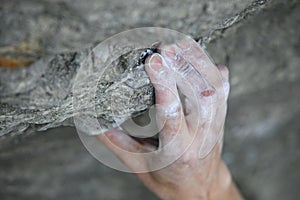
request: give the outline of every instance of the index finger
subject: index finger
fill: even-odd
[[[210,84],[217,90],[218,100],[222,101],[226,100],[226,96],[224,92],[224,87],[225,87],[223,79],[219,70],[212,60],[208,54],[199,44],[194,41],[183,41],[176,43],[177,52],[178,51],[179,51],[181,56],[191,64],[209,83]]]

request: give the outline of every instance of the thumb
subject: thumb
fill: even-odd
[[[97,136],[97,139],[102,142],[105,146],[115,154],[118,158],[122,162],[129,168],[134,172],[141,168],[141,164],[142,166],[145,163],[140,157],[136,156],[136,153],[140,153],[145,152],[145,151],[142,145],[131,137],[125,133],[121,130],[117,129],[113,129],[108,131],[103,134]]]

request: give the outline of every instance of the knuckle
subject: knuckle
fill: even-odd
[[[171,133],[175,133],[176,135],[181,128],[182,128],[184,121],[183,117],[182,110],[181,106],[179,102],[174,102],[164,107],[164,109],[159,111],[160,114],[159,119],[164,122],[162,129],[170,134]]]
[[[197,157],[194,153],[188,152],[189,153],[184,153],[176,162],[176,164],[182,168],[193,168],[194,164],[197,159]]]
[[[174,71],[179,74],[180,77],[184,78],[189,76],[193,74],[195,74],[195,70],[191,63],[189,63],[187,59],[186,59],[181,55],[177,55],[176,58],[177,59],[173,61],[170,66],[171,66]]]
[[[183,77],[187,77],[193,74],[194,73],[194,69],[191,65],[190,63],[184,62],[182,64],[178,65],[177,70],[179,74]]]

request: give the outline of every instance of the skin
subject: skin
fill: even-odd
[[[133,171],[146,186],[161,198],[167,200],[185,199],[218,200],[241,200],[242,198],[232,180],[230,172],[221,157],[221,152],[223,140],[223,128],[225,119],[229,89],[228,74],[227,68],[222,65],[215,66],[205,52],[195,42],[184,41],[176,44],[161,47],[160,54],[154,54],[146,60],[146,70],[155,88],[157,111],[156,117],[158,126],[162,127],[159,133],[159,142],[158,147],[146,141],[134,139],[119,129],[114,129],[96,137],[102,142],[127,166]],[[157,150],[156,156],[149,160],[142,157],[138,157],[128,154],[124,154],[124,150],[130,152],[142,153]],[[174,158],[174,162],[160,169],[153,171],[152,166],[158,166],[170,158]],[[144,173],[138,173],[143,169]]]

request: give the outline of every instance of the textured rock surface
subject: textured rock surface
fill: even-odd
[[[42,59],[28,67],[13,70],[9,69],[0,69],[0,126],[0,136],[4,136],[17,134],[21,134],[25,131],[35,131],[33,130],[28,130],[28,126],[34,126],[40,130],[67,125],[74,126],[72,122],[72,116],[82,113],[88,112],[90,107],[95,106],[97,118],[100,120],[104,130],[110,129],[116,126],[114,116],[120,116],[118,120],[123,121],[133,113],[137,113],[146,110],[149,106],[153,105],[154,100],[153,88],[145,71],[143,63],[137,64],[138,59],[134,57],[139,56],[142,50],[132,51],[120,57],[103,70],[95,66],[101,66],[102,63],[97,62],[95,56],[97,48],[84,51],[59,54],[47,59]],[[94,68],[100,72],[89,73],[89,68]],[[97,86],[94,96],[92,92],[95,85]],[[118,95],[113,98],[113,94]],[[133,82],[134,78],[138,80]]]
[[[300,177],[299,171],[300,151],[299,137],[300,127],[298,121],[300,115],[299,100],[300,83],[299,56],[299,32],[296,28],[300,21],[299,17],[300,7],[298,1],[272,1],[268,8],[242,24],[237,30],[228,30],[224,37],[208,45],[208,51],[217,63],[224,63],[229,66],[231,73],[231,92],[225,137],[224,158],[228,163],[241,189],[249,199],[296,199],[299,195],[298,189]],[[2,57],[22,57],[32,60],[42,56],[91,46],[113,34],[130,28],[144,26],[163,26],[190,34],[194,37],[209,30],[214,24],[244,8],[251,1],[198,1],[194,0],[188,1],[126,1],[41,1],[30,0],[24,1],[7,1],[0,6],[0,34],[2,50],[0,53]],[[0,199],[141,199],[157,199],[149,192],[131,175],[126,175],[104,167],[92,158],[81,145],[74,129],[61,128],[25,137],[27,134],[2,139],[0,150],[0,177],[1,184]],[[34,47],[31,51],[21,52],[10,51],[12,45],[20,46],[25,40]]]
[[[101,44],[86,50],[77,50],[70,53],[62,53],[51,56],[51,45],[61,45],[60,40],[45,40],[46,36],[52,34],[60,38],[59,32],[50,28],[53,24],[42,20],[48,13],[42,12],[46,10],[57,23],[55,27],[61,30],[74,23],[68,20],[74,19],[70,13],[62,12],[56,13],[57,9],[65,8],[64,3],[48,8],[47,1],[37,5],[30,1],[25,1],[23,6],[17,7],[10,3],[6,4],[3,15],[8,18],[4,18],[4,25],[11,29],[11,21],[21,25],[15,18],[22,16],[26,22],[24,30],[9,30],[17,33],[23,31],[29,35],[26,40],[0,48],[0,64],[5,67],[16,67],[35,62],[33,58],[43,57],[39,61],[26,68],[12,70],[0,69],[0,109],[0,135],[23,133],[29,127],[37,126],[39,131],[63,125],[71,125],[72,115],[80,115],[84,112],[91,114],[94,103],[96,108],[96,116],[102,125],[101,129],[106,130],[116,126],[117,121],[121,122],[133,113],[138,113],[153,104],[153,88],[147,75],[144,71],[144,67],[142,63],[135,65],[139,51],[129,52],[131,47],[122,45],[113,40],[103,47]],[[205,23],[206,27],[202,32],[192,34],[194,38],[201,39],[201,45],[206,43],[220,35],[222,31],[256,11],[259,6],[264,5],[267,1],[256,0],[245,9],[241,9],[238,15],[231,14],[230,18],[217,22],[216,19],[209,23]],[[154,36],[153,42],[146,32],[127,35],[134,39],[131,42],[134,47],[146,47],[156,41],[166,42],[172,38],[171,33],[166,33],[162,30],[157,30],[159,38]],[[122,56],[118,58],[110,58],[117,53],[119,44],[119,49],[127,48],[128,52],[122,50]],[[102,75],[103,64],[115,59]],[[70,38],[76,35],[67,31],[62,37]],[[31,10],[30,15],[22,12],[35,6],[40,9]],[[205,14],[208,5],[204,3],[203,18],[209,18]],[[99,131],[81,131],[90,134],[98,134]],[[229,3],[220,5],[220,10],[227,7]],[[93,119],[87,120],[85,115],[80,121],[94,121]],[[93,92],[94,84],[98,84],[97,91]],[[62,16],[67,20],[56,20]],[[96,92],[95,101],[91,96]],[[81,129],[86,129],[85,125],[80,125]],[[9,13],[16,12],[11,18]],[[120,94],[112,98],[113,93]],[[139,77],[135,82],[132,77]],[[81,37],[88,36],[82,32]],[[184,9],[186,13],[191,9]],[[8,40],[4,34],[4,41]],[[46,57],[50,53],[50,58]]]

